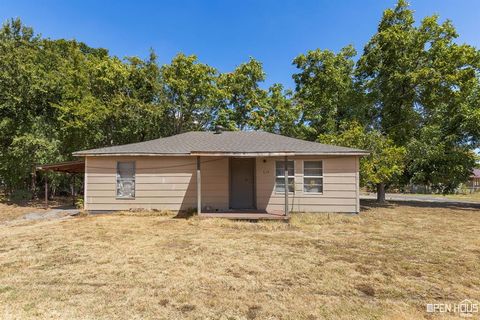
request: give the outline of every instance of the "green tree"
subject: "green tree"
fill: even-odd
[[[91,48],[85,44],[74,41],[43,39],[35,34],[31,28],[25,27],[18,19],[7,22],[0,31],[0,182],[10,191],[31,187],[32,169],[34,164],[71,159],[71,151],[107,145],[135,142],[158,137],[170,133],[164,125],[164,102],[159,69],[153,52],[146,61],[136,58],[122,60],[110,56],[107,50]],[[66,178],[54,179],[60,184],[67,184]]]
[[[469,147],[453,144],[442,138],[441,128],[438,126],[425,126],[418,137],[411,140],[407,146],[406,167],[407,175],[412,183],[428,185],[434,190],[445,194],[453,191],[462,183],[468,180],[473,168],[476,164],[476,155]]]
[[[353,57],[357,54],[353,46],[347,46],[337,54],[329,50],[323,50],[317,49],[300,55],[294,59],[293,64],[301,71],[293,76],[296,86],[294,98],[301,108],[301,123],[304,124],[305,138],[313,141],[320,134],[328,134],[336,132],[341,121],[356,118],[356,111],[361,101],[354,80],[354,64]]]
[[[458,36],[450,20],[439,24],[437,16],[425,17],[417,27],[412,12],[405,0],[400,0],[394,9],[388,9],[384,13],[377,32],[365,47],[364,52],[358,62],[357,75],[369,100],[368,113],[373,111],[375,120],[371,124],[393,140],[396,145],[408,147],[408,154],[414,154],[419,157],[408,161],[403,179],[404,183],[412,182],[442,186],[442,190],[449,191],[471,172],[470,162],[471,152],[466,152],[478,147],[480,115],[478,102],[480,62],[478,50],[468,45],[454,43]],[[418,151],[418,145],[427,143],[435,156],[425,159]],[[437,174],[438,161],[442,162],[443,174]]]
[[[171,64],[162,66],[161,70],[161,77],[162,93],[161,98],[164,105],[164,124],[168,129],[167,135],[171,135],[192,130],[204,130],[212,126],[214,118],[216,102],[219,100],[220,92],[217,85],[218,72],[214,68],[204,64],[199,63],[196,56],[186,56],[180,53],[172,60]]]
[[[160,80],[160,67],[158,66],[156,54],[152,50],[148,59],[144,60],[134,57],[128,58],[129,70],[127,97],[127,102],[132,101],[137,105],[136,109],[133,126],[136,131],[135,140],[138,141],[150,140],[167,135],[163,121],[164,107],[162,103],[162,88]]]
[[[58,81],[49,75],[48,64],[50,56],[46,54],[39,54],[43,41],[35,35],[32,29],[23,25],[19,19],[15,19],[4,24],[0,31],[0,169],[0,183],[4,184],[7,190],[11,192],[17,189],[26,189],[30,184],[30,178],[33,166],[37,160],[55,159],[58,138],[52,129],[52,121],[54,110],[49,102],[57,100],[59,96]],[[50,151],[47,159],[46,150]]]
[[[254,128],[291,137],[299,137],[302,133],[302,126],[300,123],[300,109],[298,105],[293,103],[291,98],[292,92],[288,90],[286,92],[281,84],[274,84],[269,88],[265,104],[258,110],[254,113],[253,117],[255,120],[252,124]]]
[[[233,72],[221,74],[218,80],[218,85],[222,92],[222,100],[219,105],[220,109],[218,115],[217,123],[230,129],[237,129],[242,130],[257,127],[259,119],[259,111],[265,108],[267,92],[259,87],[259,83],[265,81],[265,74],[261,63],[252,58],[249,61],[238,66]]]
[[[323,134],[319,136],[318,141],[325,143],[362,149],[370,152],[369,156],[365,156],[360,159],[361,184],[375,186],[377,190],[377,199],[380,203],[385,201],[385,186],[397,180],[399,176],[403,173],[404,168],[405,148],[396,146],[392,140],[386,137],[376,130],[372,130],[368,131],[356,121],[351,122],[345,122],[341,124],[341,133],[331,134]]]

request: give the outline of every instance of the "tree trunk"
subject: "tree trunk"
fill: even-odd
[[[385,183],[382,182],[377,184],[377,202],[380,203],[385,203]]]

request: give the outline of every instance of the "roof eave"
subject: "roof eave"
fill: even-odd
[[[73,153],[73,156],[79,157],[94,156],[130,156],[128,157],[137,156],[220,156],[243,157],[264,157],[287,156],[322,156],[326,155],[353,156],[365,156],[371,154],[368,152],[362,152],[358,151],[348,152],[219,152],[215,151],[215,152],[194,151],[190,153]]]
[[[72,155],[76,157],[97,156],[188,156],[191,154],[189,153],[92,153],[81,153],[77,152],[72,154]]]
[[[368,152],[353,151],[351,152],[204,152],[194,151],[189,155],[196,156],[228,156],[249,157],[256,156],[260,157],[265,156],[312,156],[335,155],[344,155],[361,156],[365,156],[371,154]]]

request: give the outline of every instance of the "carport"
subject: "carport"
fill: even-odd
[[[36,171],[49,172],[57,172],[64,173],[70,175],[71,179],[72,179],[71,186],[72,204],[75,205],[75,198],[76,194],[75,185],[75,179],[77,174],[83,174],[85,171],[85,162],[82,160],[77,160],[75,161],[71,161],[55,163],[38,165],[35,167]],[[49,176],[45,175],[45,207],[49,208],[48,207],[48,177]]]

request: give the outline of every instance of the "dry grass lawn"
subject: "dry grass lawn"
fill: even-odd
[[[463,194],[449,194],[445,195],[437,194],[402,194],[400,195],[419,197],[433,198],[444,199],[451,199],[460,201],[464,201],[479,202],[480,204],[480,191],[476,191],[478,192]]]
[[[28,213],[34,212],[39,212],[44,210],[43,208],[39,208],[30,206],[21,206],[14,204],[8,204],[0,203],[0,224],[9,221],[19,218],[24,215]]]
[[[0,193],[0,225],[2,223],[20,218],[28,213],[45,211],[45,206],[44,201],[40,199],[29,201],[23,201],[16,203],[10,203],[5,200],[5,196]],[[49,201],[49,205],[53,207],[71,206],[71,200],[67,198],[63,198],[59,197]]]
[[[295,214],[290,222],[262,222],[256,223],[210,219],[177,219],[152,213],[85,216],[62,221],[27,222],[19,225],[0,225],[0,319],[282,319],[406,319],[433,318],[425,312],[426,303],[441,302],[457,303],[466,298],[480,300],[480,210],[473,208],[445,208],[419,207],[404,204],[381,208],[367,208],[361,215]],[[0,212],[10,209],[2,205]]]
[[[480,191],[477,191],[477,192],[465,194],[451,195],[446,195],[446,197],[453,199],[460,200],[464,200],[480,202]]]

